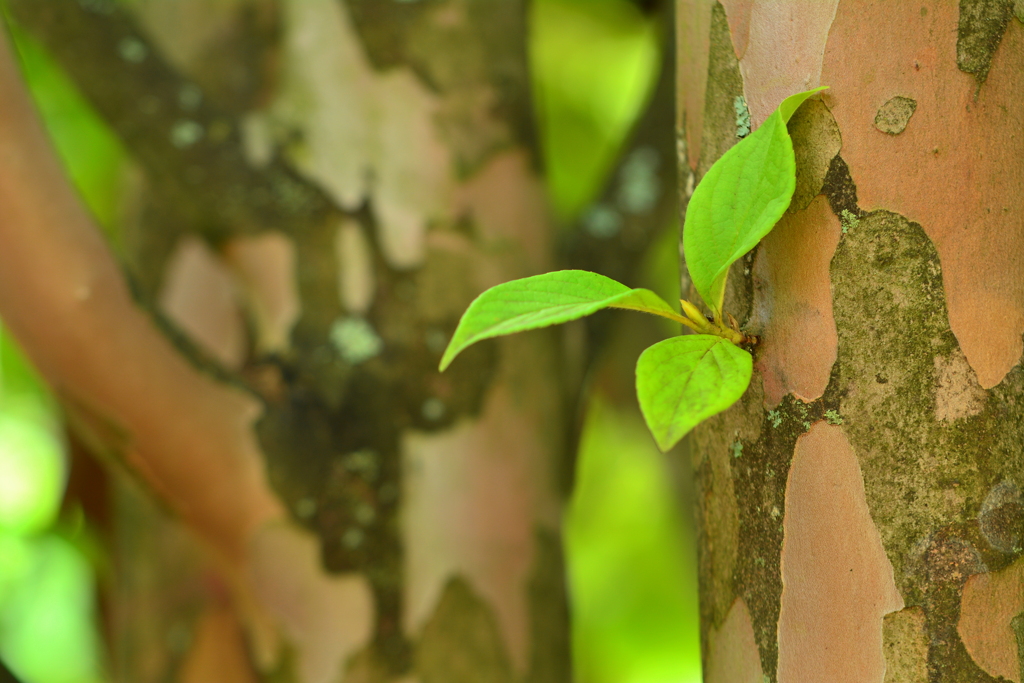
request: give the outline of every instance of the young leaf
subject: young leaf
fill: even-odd
[[[660,449],[666,452],[700,422],[730,407],[742,396],[749,384],[752,373],[752,358],[749,353],[720,337],[709,335],[685,335],[667,339],[648,348],[640,355],[636,368],[637,395],[643,415]]]
[[[655,293],[645,289],[631,289],[616,281],[592,272],[577,270],[566,270],[548,273],[500,284],[485,291],[472,302],[464,314],[440,362],[440,371],[444,370],[461,351],[479,340],[571,321],[609,307],[637,310],[668,318],[678,322],[686,321]]]
[[[726,281],[729,267],[757,244],[773,227],[787,209],[795,189],[795,157],[786,124],[799,105],[824,87],[787,97],[758,129],[735,145],[713,164],[695,190],[687,207],[683,233],[684,253],[693,284],[717,319],[721,316]]]

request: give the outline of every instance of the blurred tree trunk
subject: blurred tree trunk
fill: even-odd
[[[919,3],[722,1],[679,0],[681,168],[698,178],[737,138],[737,119],[746,104],[755,128],[785,96],[820,84],[831,87],[820,100],[807,103],[790,122],[797,158],[797,191],[789,211],[763,244],[734,268],[726,306],[762,339],[751,389],[737,406],[698,429],[691,442],[699,502],[701,608],[705,677],[710,683],[828,681],[1021,681],[1024,655],[1024,560],[1024,529],[1021,335],[1024,330],[1024,226],[1020,206],[1024,191],[1024,103],[1024,15],[1009,1],[928,1]]]
[[[35,296],[31,286],[0,304],[5,319],[63,398],[89,439],[143,482],[119,484],[118,585],[114,592],[115,674],[123,681],[386,681],[569,681],[568,621],[559,529],[570,451],[573,386],[555,332],[513,338],[468,351],[444,376],[435,367],[461,312],[484,287],[553,268],[557,251],[538,167],[526,68],[525,3],[302,0],[8,2],[10,13],[51,50],[122,139],[139,167],[135,205],[125,242],[133,293],[149,313],[124,322],[133,306],[101,246],[73,250],[87,279],[104,270],[104,287],[71,282],[75,268],[55,266],[49,288],[79,293],[81,316],[115,301],[109,316],[93,321],[94,340],[119,351],[99,360],[84,343],[67,359],[54,332],[20,312]],[[18,139],[4,139],[0,152],[19,155],[29,172],[6,180],[5,198],[45,205],[46,183],[67,194],[53,172],[41,180],[31,170],[44,145],[21,153]],[[91,229],[71,200],[3,217],[4,231],[46,232],[55,224]],[[147,500],[153,491],[169,504],[173,518]],[[173,349],[151,332],[154,322],[172,335]]]

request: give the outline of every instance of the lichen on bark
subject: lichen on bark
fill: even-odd
[[[1018,399],[1023,377],[1019,366],[988,394],[982,405],[958,412],[940,411],[938,400],[951,377],[942,370],[962,356],[949,326],[938,255],[921,227],[888,211],[875,211],[862,216],[857,227],[846,232],[833,260],[832,273],[835,314],[840,339],[834,386],[839,395],[844,427],[861,461],[869,505],[894,569],[896,582],[908,606],[919,606],[923,610],[930,643],[928,658],[929,681],[993,680],[975,664],[955,631],[963,586],[969,576],[1002,568],[1020,554],[1019,548],[1000,548],[984,537],[979,522],[982,506],[991,489],[1005,479],[1017,477],[1024,462],[1020,449],[1022,408]],[[958,401],[972,403],[983,393],[972,373],[962,373]],[[1020,506],[1005,508],[1006,524],[1021,524]]]
[[[959,0],[959,20],[957,34],[957,65],[963,71],[974,75],[979,87],[986,81],[993,56],[1000,43],[1010,21],[1014,15],[1014,0]]]

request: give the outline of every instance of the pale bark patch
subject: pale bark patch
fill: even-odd
[[[538,488],[544,487],[536,478],[534,460],[543,450],[531,422],[511,400],[505,388],[496,388],[489,397],[479,421],[464,422],[448,432],[437,434],[407,432],[403,437],[403,540],[405,549],[406,605],[404,627],[413,638],[431,618],[451,577],[458,576],[492,609],[507,644],[506,649],[517,670],[524,671],[528,662],[529,628],[527,589],[535,554],[533,527]]]
[[[961,600],[960,615],[957,630],[968,652],[976,663],[992,676],[1000,676],[1018,683],[1022,680],[1016,635],[1010,621],[1024,610],[1024,562],[1019,560],[1002,571],[975,575],[969,578],[964,586]]]
[[[370,243],[358,222],[345,218],[337,230],[334,243],[338,267],[338,281],[339,297],[343,306],[350,314],[365,314],[372,303],[376,289],[376,279],[373,253]]]
[[[454,201],[454,213],[459,216],[468,216],[477,232],[481,248],[487,251],[505,249],[515,245],[520,268],[529,269],[521,275],[531,274],[548,268],[552,234],[550,219],[550,210],[542,181],[532,170],[530,157],[521,150],[513,150],[495,155],[470,179],[457,190]],[[488,282],[487,286],[509,279],[510,273],[504,272],[502,281]]]
[[[1024,314],[1024,220],[1019,199],[1024,196],[1024,135],[1024,97],[1024,25],[1011,21],[980,91],[973,75],[961,71],[957,64],[958,5],[945,0],[916,3],[843,2],[833,25],[821,82],[830,85],[831,109],[843,132],[843,158],[847,161],[862,207],[869,211],[878,208],[890,209],[923,226],[941,258],[950,326],[983,388],[993,388],[1021,358]],[[897,94],[917,101],[913,123],[897,136],[879,134],[871,124],[879,108]]]
[[[960,349],[955,349],[949,356],[935,356],[935,417],[939,420],[951,421],[978,414],[984,409],[987,395],[978,383],[976,375]]]
[[[258,354],[284,353],[289,349],[291,330],[300,317],[301,309],[296,274],[296,259],[294,243],[282,233],[266,233],[256,236],[246,236],[233,239],[225,246],[224,255],[227,262],[233,269],[245,298],[256,334],[255,347]]]
[[[288,643],[294,650],[298,683],[335,683],[341,675],[347,658],[367,644],[372,633],[374,610],[370,588],[365,578],[358,575],[337,576],[327,574],[321,566],[319,542],[312,534],[283,523],[270,523],[260,530],[251,543],[249,561],[249,578],[258,603],[278,622]]]
[[[246,350],[246,335],[234,279],[230,271],[217,255],[198,238],[187,236],[181,240],[168,260],[163,285],[158,296],[159,309],[199,347],[226,367],[237,370],[244,361]]]
[[[193,636],[194,641],[181,666],[180,683],[254,683],[258,680],[250,662],[243,633],[231,609],[223,606],[213,606],[206,609],[200,617]]]
[[[788,392],[807,402],[820,398],[827,387],[837,355],[838,340],[832,306],[830,263],[841,236],[840,222],[832,212],[824,196],[818,195],[805,210],[786,214],[764,241],[754,263],[754,301],[751,326],[763,330],[763,342],[758,361],[768,407],[775,407]]]
[[[719,629],[712,629],[709,638],[709,648],[705,677],[705,683],[760,683],[764,681],[759,652],[755,638],[750,613],[743,598],[737,598],[729,610],[726,618]]]
[[[760,125],[784,99],[790,95],[816,87],[821,83],[822,63],[831,25],[836,15],[838,0],[753,0],[749,23],[749,42],[740,64],[744,85],[744,91],[754,127]]]
[[[910,607],[884,616],[883,637],[885,656],[885,683],[928,683],[928,662],[929,636],[927,632],[924,611],[919,607]]]
[[[818,423],[797,441],[787,484],[781,567],[783,587],[778,628],[779,657],[778,674],[779,683],[797,683],[826,680],[835,682],[866,683],[883,680],[885,669],[883,646],[883,616],[905,606],[895,585],[893,571],[867,505],[859,463],[841,427]]]
[[[440,103],[407,67],[378,73],[371,67],[342,3],[332,0],[292,0],[284,4],[285,23],[283,84],[271,115],[285,127],[304,131],[301,143],[294,142],[285,149],[292,162],[305,175],[316,181],[345,209],[356,210],[368,196],[377,222],[383,255],[395,268],[415,267],[423,257],[424,236],[429,224],[445,217],[452,186],[451,158],[434,124]]]

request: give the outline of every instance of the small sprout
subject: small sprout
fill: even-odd
[[[778,506],[776,505],[777,506],[773,506],[770,513],[773,519],[778,519],[778,518],[781,514],[781,512]]]
[[[762,557],[755,557],[754,562],[756,566],[763,568],[766,566],[766,562],[764,558]]]
[[[745,98],[741,95],[734,97],[733,105],[736,117],[735,124],[737,128],[736,137],[743,138],[750,134],[751,130],[751,119],[748,107]]]
[[[809,431],[811,427],[811,423],[808,421],[803,421],[802,424],[804,431]]]
[[[825,418],[828,424],[835,425],[839,425],[843,424],[843,418],[837,411],[833,409],[828,409],[825,414]]]
[[[857,215],[847,209],[843,209],[840,213],[840,217],[843,235],[847,233],[849,229],[858,227],[860,219]]]
[[[733,458],[738,458],[742,457],[743,445],[741,441],[738,440],[733,443],[731,447],[732,453]]]
[[[751,252],[782,217],[793,196],[797,168],[786,123],[806,99],[825,88],[818,88],[786,97],[769,117],[754,131],[745,98],[734,97],[738,141],[709,168],[690,196],[685,218],[682,245],[692,285],[712,316],[706,318],[698,307],[684,300],[681,314],[649,289],[632,289],[609,278],[582,270],[557,271],[503,283],[481,293],[464,313],[438,366],[442,373],[461,351],[478,341],[576,320],[606,308],[627,309],[665,317],[696,332],[663,340],[643,351],[636,365],[637,396],[645,420],[661,451],[667,451],[703,420],[727,410],[741,398],[751,382],[753,365],[752,349],[760,340],[741,331],[734,317],[724,310],[726,283],[731,266]],[[653,207],[659,195],[656,150],[640,148],[624,164],[616,205],[625,213],[640,213]],[[610,238],[622,230],[622,217],[612,206],[593,205],[582,220],[582,230],[598,238]],[[775,409],[767,415],[776,428],[784,417]],[[742,444],[735,445],[734,458],[742,454]],[[693,174],[687,174],[687,187],[692,186]],[[808,420],[805,406],[798,419]],[[677,140],[685,153],[684,139]]]

